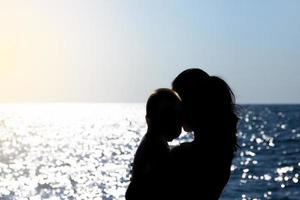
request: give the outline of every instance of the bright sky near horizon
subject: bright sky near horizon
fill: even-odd
[[[238,103],[300,103],[300,1],[296,0],[245,0],[241,1],[229,0],[202,1],[156,0],[130,0],[126,1],[118,0],[42,0],[0,0],[0,102],[144,102],[152,90],[161,87],[169,87],[176,75],[186,68],[199,67],[211,74],[223,77],[234,90]]]

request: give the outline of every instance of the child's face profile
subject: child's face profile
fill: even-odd
[[[182,107],[180,104],[176,104],[168,114],[168,116],[164,122],[164,125],[163,123],[165,137],[167,141],[171,141],[179,136],[181,133],[183,123],[182,120],[182,116],[183,112],[182,111]]]

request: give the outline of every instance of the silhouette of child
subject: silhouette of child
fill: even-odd
[[[127,200],[140,199],[138,200],[153,199],[165,199],[164,195],[166,194],[165,186],[166,186],[169,155],[169,147],[167,142],[171,141],[179,136],[181,132],[182,122],[181,123],[182,115],[182,109],[181,100],[177,93],[170,89],[161,88],[155,91],[148,99],[146,107],[146,120],[148,127],[147,132],[143,138],[135,154],[132,171],[131,182],[126,192],[125,196]]]

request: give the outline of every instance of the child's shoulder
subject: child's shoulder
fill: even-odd
[[[153,137],[149,137],[145,136],[142,141],[140,145],[140,147],[146,151],[162,153],[163,152],[168,151],[168,145],[163,141],[158,138]]]
[[[144,136],[137,150],[135,155],[136,159],[144,159],[149,160],[155,159],[153,160],[159,159],[168,155],[169,151],[169,150],[168,146],[161,141],[155,138]]]

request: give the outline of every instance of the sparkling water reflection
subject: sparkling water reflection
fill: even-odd
[[[298,182],[300,169],[299,160],[300,162],[300,155],[299,151],[300,145],[300,105],[253,105],[251,106],[243,106],[241,113],[241,122],[240,120],[238,135],[241,148],[239,150],[233,163],[231,179],[222,196],[222,200],[237,199],[300,199],[300,186]]]
[[[130,163],[139,142],[145,132],[146,127],[144,121],[144,104],[24,104],[0,105],[0,199],[123,199],[129,178]],[[245,106],[241,111],[241,121],[238,134],[239,142],[241,147],[231,168],[232,172],[232,177],[222,196],[222,200],[233,199],[300,199],[299,175],[300,171],[300,106]],[[191,140],[190,135],[183,135],[179,142]]]

